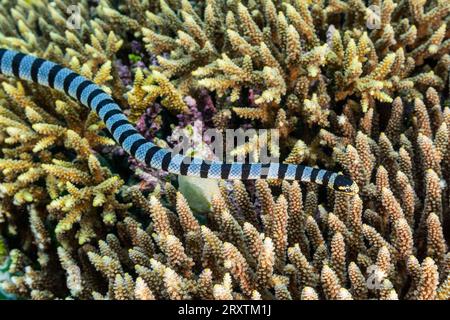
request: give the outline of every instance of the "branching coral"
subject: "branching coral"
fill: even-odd
[[[235,197],[241,198],[248,192],[238,184],[228,199],[216,198],[206,225],[200,226],[181,193],[177,193],[175,206],[165,207],[153,196],[148,200],[135,187],[130,194],[134,204],[147,218],[144,224],[131,215],[117,223],[118,235],[108,234],[105,241],[100,240],[97,246],[84,245],[79,260],[72,257],[61,247],[57,250],[62,267],[67,272],[67,288],[66,295],[99,299],[177,299],[203,298],[212,299],[270,298],[287,299],[364,299],[368,298],[391,299],[403,298],[402,293],[413,299],[431,299],[447,297],[448,278],[447,269],[448,253],[441,223],[437,215],[429,214],[424,239],[420,232],[420,225],[411,228],[405,218],[388,220],[375,224],[377,213],[372,210],[372,216],[365,215],[353,220],[351,212],[361,212],[361,205],[383,201],[364,196],[363,203],[357,195],[350,204],[351,211],[341,212],[338,206],[331,212],[315,217],[305,212],[321,212],[321,205],[309,203],[307,208],[299,201],[304,193],[296,183],[284,186],[285,193],[276,200],[266,182],[258,181],[258,202],[262,204],[259,210],[250,202],[247,209],[261,213],[262,222],[249,223],[242,219],[245,212],[236,209]],[[48,283],[46,275],[31,269],[24,258],[18,262],[22,254],[18,254],[13,265],[17,274],[24,270],[24,277],[37,277],[30,286],[19,280],[22,276],[16,276],[15,280],[4,284],[5,289],[18,294],[35,290],[34,283]],[[389,201],[397,202],[389,189],[383,189]],[[395,204],[391,214],[402,214],[401,205]],[[43,285],[39,292],[55,292],[53,288]],[[306,188],[306,197],[315,195],[314,188]],[[358,245],[353,241],[359,235],[366,240]],[[372,286],[372,276],[377,276],[379,286]],[[413,236],[419,245],[412,251]],[[34,232],[36,242],[40,239],[39,233]],[[96,279],[95,284],[89,280]]]
[[[202,5],[198,3],[192,5],[188,1],[160,2],[159,11],[152,12],[148,11],[145,25],[141,30],[148,52],[158,56],[159,65],[154,67],[182,88],[194,89],[203,86],[221,95],[229,94],[232,103],[248,108],[244,114],[239,107],[235,111],[240,117],[252,113],[251,118],[272,121],[267,115],[287,106],[288,118],[298,117],[306,123],[326,126],[331,101],[338,102],[347,98],[356,99],[364,113],[377,102],[389,103],[398,95],[408,99],[422,96],[419,88],[432,85],[442,90],[448,71],[440,74],[439,69],[431,70],[423,63],[427,59],[433,59],[441,66],[448,57],[449,43],[446,39],[446,18],[450,10],[448,3],[441,1],[433,8],[420,1],[382,1],[379,25],[369,27],[365,17],[369,6],[360,1],[354,6],[319,1],[309,5],[301,1],[225,1],[215,0]],[[115,12],[115,16],[125,16],[102,2],[100,12]],[[257,96],[253,103],[246,97],[246,87],[256,91]],[[130,10],[126,10],[127,17],[139,21]],[[344,28],[334,27],[344,22]]]

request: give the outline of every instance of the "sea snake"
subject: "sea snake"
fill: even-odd
[[[311,182],[327,186],[335,190],[351,194],[359,193],[358,186],[348,177],[331,171],[302,165],[277,163],[248,163],[238,162],[228,163],[216,161],[211,161],[175,154],[169,149],[161,148],[143,137],[129,121],[113,98],[93,82],[71,70],[53,62],[16,51],[0,48],[0,73],[8,76],[12,76],[37,83],[65,93],[96,112],[116,141],[124,150],[140,162],[152,168],[179,175],[184,175],[204,178],[227,179],[273,179],[296,180],[304,182]]]

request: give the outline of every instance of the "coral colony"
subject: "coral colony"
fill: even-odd
[[[113,97],[141,134],[163,148],[177,148],[180,132],[192,142],[184,154],[214,160],[211,146],[218,142],[204,133],[210,130],[244,129],[277,129],[279,143],[271,143],[270,137],[252,136],[234,147],[227,156],[259,159],[258,151],[264,147],[283,164],[299,164],[330,170],[351,178],[359,192],[341,192],[317,184],[279,179],[241,180],[204,179],[170,174],[142,164],[118,146],[98,115],[64,93],[19,78],[0,75],[0,294],[8,298],[45,299],[254,299],[345,300],[450,299],[450,99],[450,2],[446,0],[196,0],[68,1],[0,0],[0,48],[14,50],[52,61],[83,75]]]

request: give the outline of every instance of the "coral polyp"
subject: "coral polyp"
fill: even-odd
[[[45,87],[45,76],[35,73],[36,82],[26,81],[26,70],[10,66],[4,49],[0,58],[0,224],[1,290],[10,297],[32,299],[161,299],[398,300],[450,300],[450,130],[450,2],[442,0],[305,1],[295,0],[239,0],[29,1],[2,0],[0,8],[0,48],[50,60],[78,74],[118,103],[125,116],[145,139],[152,140],[157,148],[178,148],[177,133],[187,132],[196,144],[185,155],[207,158],[215,139],[200,140],[209,129],[276,129],[280,136],[278,145],[251,138],[231,151],[232,156],[247,158],[264,146],[279,157],[282,176],[270,173],[255,181],[180,177],[141,162],[140,156],[115,136],[110,123],[65,93]],[[326,172],[336,172],[335,186],[353,186],[341,192],[312,183],[326,177]],[[310,182],[288,181],[288,167],[310,168],[296,176]],[[217,178],[236,178],[230,164],[227,174]]]

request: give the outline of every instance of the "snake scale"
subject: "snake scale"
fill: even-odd
[[[117,143],[121,145],[123,149],[137,160],[154,169],[167,171],[174,174],[217,179],[273,179],[296,180],[303,182],[311,182],[327,186],[335,190],[351,194],[358,193],[358,186],[347,176],[327,170],[315,168],[303,165],[276,163],[247,163],[239,162],[227,163],[216,161],[209,161],[193,157],[187,157],[180,154],[175,154],[169,149],[161,148],[142,136],[129,121],[113,98],[93,82],[71,70],[53,62],[16,51],[0,48],[0,73],[6,76],[12,76],[37,83],[65,93],[97,113]]]

